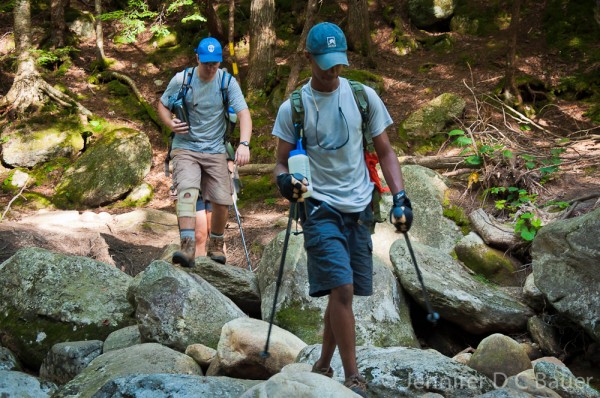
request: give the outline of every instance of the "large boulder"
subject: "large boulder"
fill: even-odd
[[[132,278],[114,267],[85,257],[61,255],[37,248],[20,249],[14,256],[0,265],[0,335],[3,345],[7,346],[28,366],[37,369],[54,344],[66,341],[103,340],[113,331],[135,323],[133,316],[134,309],[126,299],[127,288]]]
[[[50,398],[57,388],[53,383],[46,381],[40,381],[35,377],[22,372],[14,371],[0,370],[0,397],[5,397],[9,398],[13,397],[34,398]]]
[[[448,93],[444,93],[432,100],[428,103],[408,116],[408,118],[401,123],[400,131],[406,134],[410,139],[427,139],[443,132],[446,127],[455,121],[455,119],[460,117],[464,111],[466,103],[464,99],[456,94]]]
[[[411,229],[411,237],[418,242],[437,248],[445,252],[450,253],[456,244],[462,237],[460,230],[454,222],[443,215],[443,202],[448,187],[443,177],[438,173],[430,169],[416,165],[404,165],[402,169],[406,192],[412,204],[414,219]],[[394,226],[387,221],[376,225],[375,234],[373,238],[373,252],[391,266],[389,258],[389,251],[392,243],[403,237],[396,230]],[[383,213],[387,218],[392,205],[392,195],[384,195],[382,209]]]
[[[532,265],[535,284],[544,295],[548,301],[558,312],[583,328],[596,342],[600,342],[600,289],[600,241],[597,236],[600,229],[600,208],[585,215],[571,219],[553,222],[542,228],[535,237],[532,248]]]
[[[367,297],[355,297],[353,305],[356,322],[356,337],[358,344],[385,346],[419,346],[411,324],[407,301],[402,290],[390,269],[374,256],[374,273],[373,277],[374,295]],[[275,318],[275,324],[293,333],[310,345],[322,341],[323,316],[328,302],[328,297],[313,298],[308,295],[309,290],[306,259],[302,235],[290,235],[282,282],[278,296]],[[262,319],[266,320],[270,318],[275,292],[277,275],[282,253],[282,248],[285,232],[282,232],[268,244],[264,251],[257,271],[262,300]]]
[[[497,333],[487,337],[480,342],[475,352],[470,359],[468,365],[493,380],[496,385],[503,385],[506,379],[532,367],[531,362],[527,354],[522,346],[514,340],[507,336]]]
[[[527,320],[533,313],[531,309],[503,291],[477,280],[472,276],[451,256],[436,249],[416,242],[412,242],[414,253],[433,308],[440,314],[441,318],[452,322],[470,333],[509,332],[525,331]],[[401,240],[395,242],[390,250],[390,256],[395,268],[396,274],[406,292],[422,306],[425,307],[421,285],[405,242]]]
[[[107,382],[94,394],[94,398],[160,397],[171,397],[175,398],[200,397],[238,398],[246,391],[261,381],[243,380],[226,377],[207,377],[192,375],[170,374],[133,374],[115,378]]]
[[[61,124],[44,125],[28,124],[22,124],[17,126],[13,129],[9,127],[2,134],[2,159],[5,164],[15,167],[26,167],[30,168],[60,157],[69,158],[78,154],[84,148],[84,141],[79,131],[72,131],[67,128],[63,130]]]
[[[523,283],[523,278],[518,272],[521,268],[522,264],[516,259],[502,251],[487,246],[481,237],[475,233],[471,232],[457,243],[454,249],[458,259],[470,269],[477,274],[483,276],[487,279],[502,286],[521,286]]]
[[[221,375],[247,379],[267,379],[271,376],[281,371],[284,366],[293,363],[298,354],[307,344],[291,333],[274,325],[270,331],[268,358],[264,358],[262,354],[265,348],[265,344],[269,330],[269,324],[263,321],[249,318],[239,318],[229,322],[223,326],[217,350],[216,358],[212,360],[207,371],[207,375]]]
[[[194,360],[188,356],[156,343],[146,343],[122,349],[110,351],[96,358],[80,373],[72,380],[60,389],[54,398],[78,398],[91,397],[108,382],[123,376],[130,375],[163,373],[170,374],[181,374],[202,376],[202,370]]]
[[[452,16],[456,5],[456,0],[408,0],[408,10],[411,21],[413,23],[419,28],[425,28],[433,26],[437,23],[449,20]]]
[[[125,128],[120,128],[105,134],[99,139],[65,172],[56,190],[54,201],[57,206],[62,207],[88,208],[104,205],[116,200],[124,195],[140,184],[149,171],[152,163],[152,149],[147,135],[141,132]]]
[[[139,330],[143,341],[151,341],[160,343],[182,352],[191,344],[200,343],[216,349],[223,325],[234,319],[246,316],[232,301],[200,277],[176,268],[164,261],[158,260],[153,262],[142,272],[135,277],[129,288],[128,297],[136,309],[135,315],[138,322]]]
[[[413,398],[422,397],[427,393],[439,393],[446,397],[474,397],[494,389],[493,383],[487,377],[467,366],[451,359],[433,350],[425,350],[403,347],[394,347],[384,348],[359,346],[356,351],[357,363],[359,371],[367,380],[368,392],[369,396],[378,397],[406,397]],[[298,356],[297,362],[312,364],[320,357],[321,345],[312,345],[304,348]],[[334,371],[334,380],[344,382],[344,372],[339,354],[336,349],[331,362],[331,366]]]

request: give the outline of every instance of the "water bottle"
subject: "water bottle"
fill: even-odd
[[[232,123],[234,126],[237,122],[237,115],[234,110],[231,106],[228,107],[227,118],[231,124]]]
[[[290,173],[297,173],[301,174],[306,178],[308,182],[307,191],[303,194],[303,198],[307,198],[311,196],[313,191],[311,181],[311,176],[309,159],[305,151],[302,146],[302,140],[298,139],[296,149],[291,151],[288,160],[288,168]]]

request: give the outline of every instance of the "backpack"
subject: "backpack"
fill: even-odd
[[[369,105],[367,95],[365,92],[363,84],[352,80],[348,80],[352,90],[355,101],[361,113],[363,138],[362,143],[367,167],[370,179],[374,184],[371,204],[375,222],[383,222],[387,219],[382,216],[380,207],[383,193],[389,191],[389,187],[384,187],[377,171],[376,166],[379,161],[374,147],[373,140],[369,125]],[[301,92],[301,89],[294,90],[290,96],[290,100],[292,112],[292,120],[297,140],[302,140],[303,147],[306,148],[304,132],[304,109]],[[371,229],[371,233],[374,233],[374,223]]]
[[[224,116],[227,121],[227,128],[224,139],[228,156],[228,160],[234,160],[234,155],[233,148],[229,141],[229,138],[236,125],[236,118],[230,116],[230,113],[234,115],[233,110],[229,105],[228,92],[229,85],[233,75],[229,74],[226,68],[222,68],[223,73],[222,75],[220,88],[224,110]],[[184,72],[184,77],[176,100],[184,100],[191,85],[191,82],[195,69],[195,67],[191,68],[186,68]],[[170,175],[169,166],[172,144],[175,133],[171,132],[168,143],[168,149],[164,163],[165,169],[165,174],[167,177]],[[185,101],[183,101],[184,109],[185,107]]]

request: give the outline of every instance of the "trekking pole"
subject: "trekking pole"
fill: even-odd
[[[283,245],[282,254],[279,268],[277,278],[272,308],[270,317],[269,324],[268,332],[266,341],[264,351],[260,353],[262,358],[268,358],[270,355],[268,351],[269,347],[270,338],[276,307],[279,289],[281,284],[283,272],[291,230],[292,220],[295,214],[296,202],[291,202],[290,209],[287,227]]]
[[[236,218],[239,228],[242,242],[249,270],[253,272],[252,268],[248,250],[246,244],[241,221],[240,214],[237,207],[237,193],[239,189],[239,178],[236,182],[237,168],[237,162],[234,165],[234,173],[233,171],[232,176],[234,183],[234,191],[232,197],[233,201],[233,205],[236,216]]]
[[[428,312],[427,320],[435,325],[440,317],[438,313],[434,311],[430,303],[425,285],[419,268],[416,259],[413,249],[408,236],[407,232],[402,232],[406,241],[406,243],[416,271],[418,279],[421,285],[423,294],[424,301]]]

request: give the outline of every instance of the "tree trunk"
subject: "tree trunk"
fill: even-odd
[[[214,0],[206,0],[205,12],[207,20],[207,25],[210,35],[221,42],[225,41],[225,36],[224,32],[223,25],[215,10]]]
[[[95,0],[95,19],[94,21],[95,25],[96,47],[96,59],[101,68],[103,69],[107,66],[107,62],[104,51],[103,44],[103,35],[102,22],[100,16],[102,13],[102,0]]]
[[[473,228],[489,246],[504,250],[509,250],[513,251],[521,246],[523,242],[516,236],[512,227],[501,224],[491,217],[482,209],[478,209],[469,214],[469,220]]]
[[[41,76],[38,71],[31,53],[32,47],[30,0],[16,0],[14,10],[14,27],[15,45],[17,56],[17,71],[12,85],[9,91],[0,101],[0,108],[8,107],[9,117],[22,114],[30,108],[40,109],[49,98],[64,107],[74,107],[84,117],[91,116],[91,112],[77,102],[48,84]]]
[[[237,80],[241,86],[241,79],[239,75],[238,70],[237,62],[234,50],[235,36],[235,0],[229,0],[228,30],[228,40],[230,52],[232,68],[232,73]]]
[[[274,13],[275,7],[274,0],[252,0],[251,5],[250,25],[251,29],[250,36],[250,51],[247,80],[248,88],[251,91],[257,91],[263,89],[268,75],[275,67],[274,54],[276,35],[273,26]]]
[[[314,24],[317,11],[318,0],[308,0],[305,15],[305,21],[298,46],[297,46],[295,54],[293,54],[291,62],[292,67],[289,75],[285,93],[285,97],[286,99],[295,88],[298,80],[299,74],[305,62],[304,52],[305,48],[305,42],[309,31]]]
[[[370,65],[372,62],[372,46],[370,34],[368,4],[368,0],[348,0],[348,26],[345,33],[347,38],[349,49],[361,54],[366,57]]]
[[[68,0],[50,0],[51,16],[51,38],[52,44],[54,48],[60,48],[65,46],[66,25],[64,15],[64,11]]]
[[[516,55],[517,41],[519,30],[520,13],[522,0],[513,0],[512,14],[509,29],[507,62],[503,92],[504,100],[518,108],[522,108],[523,100],[516,83]]]

